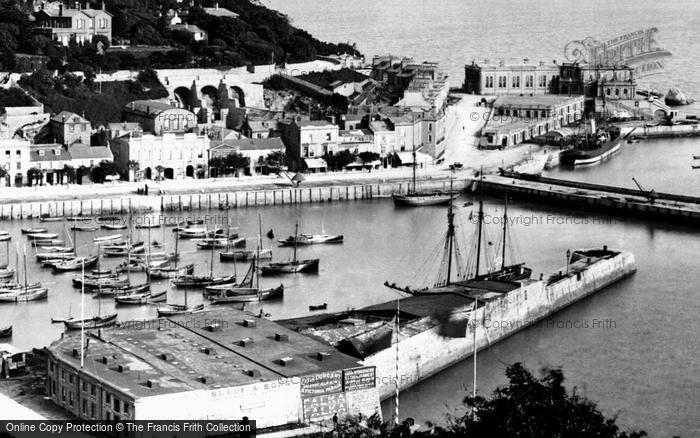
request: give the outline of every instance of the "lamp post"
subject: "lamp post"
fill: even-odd
[[[569,266],[571,254],[571,251],[567,249],[566,256],[566,273],[568,277],[569,271]]]

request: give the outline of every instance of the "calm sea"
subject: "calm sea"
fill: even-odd
[[[534,369],[546,366],[562,366],[570,384],[596,401],[610,415],[618,414],[620,424],[646,429],[655,436],[699,436],[700,424],[696,409],[700,400],[700,365],[697,315],[700,308],[697,279],[700,240],[695,230],[616,218],[610,224],[516,226],[523,255],[539,269],[556,268],[567,248],[607,243],[634,251],[640,268],[636,276],[553,317],[552,321],[609,318],[615,321],[615,328],[604,330],[531,328],[497,345],[478,357],[480,390],[489,391],[502,382],[505,365],[520,360]],[[265,4],[287,14],[294,23],[324,40],[353,42],[370,59],[373,54],[411,55],[417,59],[438,60],[455,86],[463,81],[463,65],[474,60],[564,60],[565,43],[590,36],[603,41],[641,29],[657,27],[657,46],[672,52],[662,73],[641,79],[639,85],[665,91],[674,85],[700,99],[700,42],[696,30],[700,24],[700,2],[683,1],[656,1],[496,0],[485,2],[470,0],[386,0],[379,3],[368,0],[265,0]],[[692,154],[700,155],[700,139],[649,141],[626,146],[615,158],[601,165],[577,171],[555,170],[552,176],[631,187],[635,176],[645,188],[700,195],[700,171],[691,170]],[[464,392],[454,382],[471,382],[471,361],[465,361],[405,393],[401,400],[402,414],[421,420],[439,420],[461,402]],[[379,224],[380,232],[371,226],[374,215],[395,214],[387,204],[373,206],[367,219],[358,207],[350,207],[373,233],[400,235],[388,248],[417,244],[425,233],[434,234],[426,215],[438,223],[444,214],[429,209],[400,214],[389,226]],[[535,205],[518,204],[522,215],[569,217],[569,213]],[[411,270],[403,257],[381,262],[386,271]],[[357,288],[357,295],[376,294],[372,299],[386,296],[380,290]],[[358,271],[354,278],[364,285],[370,271]],[[385,413],[391,415],[391,405],[385,404]],[[698,112],[700,104],[685,109]]]

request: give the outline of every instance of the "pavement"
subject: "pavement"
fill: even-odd
[[[0,204],[22,202],[109,198],[136,196],[137,190],[148,184],[149,196],[157,196],[164,193],[177,194],[267,190],[292,187],[292,182],[284,175],[258,175],[196,180],[191,179],[177,180],[128,182],[116,181],[103,184],[20,187],[4,187],[0,193]],[[463,166],[457,175],[471,176],[473,172],[482,168],[487,172],[495,171],[499,167],[508,167],[525,161],[534,153],[539,151],[539,145],[525,144],[503,150],[481,150],[477,148],[480,133],[487,121],[491,108],[478,105],[482,97],[477,95],[462,95],[462,99],[454,106],[454,113],[449,120],[446,133],[444,162],[438,165],[430,165],[417,171],[418,180],[449,178],[451,164],[460,162]],[[305,180],[299,187],[309,187],[364,184],[394,181],[408,181],[412,175],[412,168],[406,167],[374,170],[333,172],[304,175]]]

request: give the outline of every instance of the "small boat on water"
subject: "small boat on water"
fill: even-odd
[[[90,268],[96,265],[98,261],[98,256],[89,256],[85,257],[78,257],[67,260],[61,261],[52,265],[55,272],[71,271],[78,270],[82,269],[83,267]]]
[[[165,305],[157,307],[157,313],[158,317],[174,316],[176,315],[189,314],[204,310],[204,304],[202,304],[191,306],[175,304],[165,304]]]
[[[167,298],[167,291],[163,291],[154,294],[150,293],[138,293],[126,295],[115,296],[115,303],[123,305],[137,305],[154,303],[159,302],[164,302]]]
[[[76,231],[93,232],[98,230],[99,228],[98,226],[88,225],[74,225],[70,227],[70,229]]]
[[[28,239],[36,241],[37,240],[47,240],[54,239],[58,237],[58,233],[50,233],[45,232],[41,233],[29,233],[25,235]]]
[[[288,238],[279,240],[280,246],[307,245],[315,244],[334,243],[343,243],[343,235],[315,234],[300,234],[296,236],[289,236]]]
[[[101,228],[109,230],[118,230],[127,229],[127,225],[126,224],[112,223],[103,223],[102,225],[101,223]]]
[[[201,249],[224,248],[242,248],[246,246],[246,240],[243,238],[232,238],[228,239],[224,237],[222,238],[206,238],[201,240],[196,243],[197,248]]]
[[[309,310],[312,311],[326,310],[328,306],[327,303],[322,303],[324,304],[316,305],[309,305]]]
[[[205,289],[205,293],[212,304],[221,304],[260,301],[283,297],[284,287],[281,283],[278,287],[265,289],[261,289],[259,283],[259,278],[257,266],[257,259],[254,258],[242,282],[238,285],[234,284],[219,287],[219,288],[214,287]]]
[[[115,235],[110,235],[97,237],[92,240],[95,242],[104,242],[113,241],[117,240],[122,239],[123,236],[120,234],[113,234]]]
[[[75,276],[72,280],[73,287],[78,288],[84,287],[91,290],[103,288],[106,289],[124,287],[128,286],[128,279],[123,276],[118,276],[114,277],[110,276],[103,276],[89,277]]]
[[[72,259],[76,256],[71,252],[63,253],[65,252],[48,252],[44,253],[35,253],[36,260],[41,262],[49,260],[54,260],[56,261],[63,260],[63,261]]]
[[[37,227],[33,227],[35,228],[21,228],[21,233],[24,234],[30,234],[45,233],[49,232],[47,228]]]
[[[51,253],[70,253],[74,252],[74,247],[58,246],[42,246],[38,248],[44,252]]]
[[[61,246],[66,244],[65,239],[35,239],[31,241],[31,245],[36,248],[37,247]]]
[[[21,289],[17,291],[8,293],[0,294],[0,302],[25,302],[41,300],[48,298],[48,288],[37,288],[35,289]]]
[[[88,318],[66,318],[63,322],[67,330],[92,329],[108,327],[116,324],[117,313],[103,316],[96,316]]]
[[[258,254],[260,260],[265,259],[272,259],[272,250],[270,249],[253,250],[237,249],[238,250],[225,251],[219,253],[221,261],[250,261]]]
[[[9,337],[12,335],[13,330],[13,326],[11,324],[10,326],[4,327],[0,327],[0,338],[4,338]]]
[[[179,238],[186,239],[193,239],[198,238],[202,239],[210,236],[210,232],[207,228],[199,227],[187,227],[182,229],[178,232]]]
[[[392,198],[395,206],[427,206],[444,205],[450,202],[458,196],[458,193],[451,191],[433,191],[417,190],[416,181],[416,177],[417,159],[415,147],[412,154],[413,159],[412,166],[413,170],[412,183],[409,187],[407,193],[403,194],[392,194]]]
[[[233,283],[236,279],[236,275],[222,276],[190,275],[192,274],[177,277],[172,280],[172,284],[177,287],[185,287],[202,288],[208,286]]]
[[[4,235],[0,235],[0,242],[6,242],[11,240],[12,238],[12,236],[8,234],[2,234]]]
[[[194,264],[186,264],[188,265],[170,267],[158,268],[154,268],[149,271],[150,278],[159,279],[164,279],[175,278],[180,277],[186,275],[191,275],[194,271]]]
[[[307,259],[297,259],[298,224],[295,224],[295,233],[293,237],[293,255],[292,260],[285,262],[277,262],[271,263],[265,266],[261,266],[260,269],[262,275],[270,275],[288,273],[317,272],[319,267],[319,258]]]
[[[144,242],[137,242],[131,245],[127,244],[111,245],[107,245],[103,247],[103,254],[107,257],[115,257],[126,256],[132,254],[141,253],[145,252],[145,247]]]
[[[28,290],[41,288],[41,283],[39,282],[24,284],[25,283],[9,282],[7,283],[0,283],[0,294],[13,293],[19,290]]]
[[[11,278],[15,275],[16,271],[15,270],[11,268],[6,267],[1,269],[0,270],[0,280]]]
[[[101,288],[96,290],[92,289],[93,294],[93,298],[123,296],[137,294],[142,294],[148,292],[150,289],[150,283],[145,283],[143,284],[130,286],[128,285],[115,287]]]
[[[39,218],[40,222],[59,222],[64,220],[65,218],[61,216],[53,216],[55,217],[47,216],[43,216]]]

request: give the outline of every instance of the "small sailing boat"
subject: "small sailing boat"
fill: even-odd
[[[252,262],[242,282],[237,285],[226,285],[206,287],[205,292],[212,304],[220,304],[259,301],[268,300],[282,297],[284,291],[284,287],[281,283],[278,287],[265,289],[260,289],[257,265],[257,257],[255,257]]]
[[[63,260],[57,263],[53,264],[53,268],[54,272],[74,271],[82,269],[83,267],[90,268],[96,265],[98,260],[98,256],[87,256],[85,257],[75,257],[68,260]]]
[[[344,238],[343,235],[315,234],[298,234],[287,238],[278,240],[281,246],[304,245],[331,243],[342,243]]]
[[[33,228],[21,228],[21,233],[24,234],[32,234],[47,233],[49,229],[40,227],[35,227]]]
[[[115,303],[123,305],[138,305],[162,302],[166,301],[167,297],[167,291],[164,291],[153,294],[151,293],[142,293],[125,295],[115,296]]]
[[[271,275],[285,273],[317,272],[319,267],[319,258],[307,259],[297,259],[297,253],[298,241],[297,237],[298,233],[298,222],[295,226],[294,242],[293,247],[293,257],[291,261],[285,262],[275,262],[260,268],[262,275]]]
[[[192,306],[188,305],[188,291],[186,286],[185,289],[185,295],[184,304],[167,303],[161,306],[157,307],[157,313],[158,317],[164,317],[185,314],[189,314],[200,311],[204,310],[204,304],[194,305]]]
[[[412,165],[413,169],[413,173],[412,182],[407,193],[405,194],[392,194],[392,198],[395,206],[421,206],[444,205],[450,202],[458,196],[458,193],[451,190],[449,192],[439,191],[418,191],[416,188],[416,176],[417,160],[415,146],[412,153],[413,161]]]
[[[28,282],[28,278],[26,256],[26,247],[23,255],[24,263],[24,286],[19,288],[0,293],[0,302],[26,302],[46,299],[48,296],[48,289],[41,287],[40,283],[29,285]]]
[[[117,314],[111,314],[103,316],[96,316],[88,318],[69,318],[63,321],[63,322],[67,330],[92,329],[109,327],[117,323],[116,322]]]

